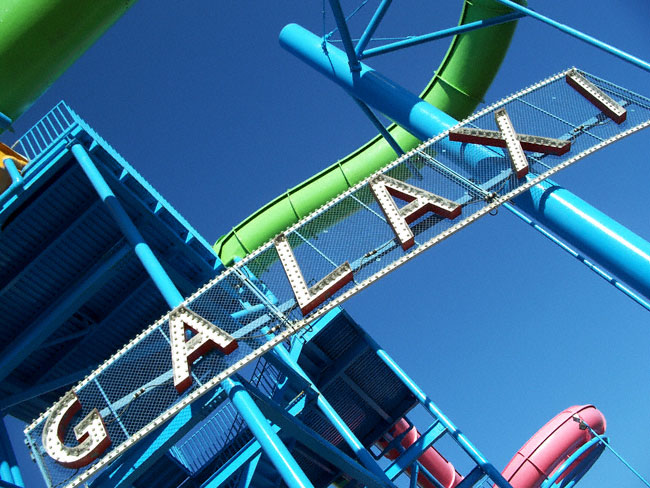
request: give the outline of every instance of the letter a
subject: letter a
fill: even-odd
[[[353,280],[353,273],[349,264],[347,261],[329,274],[313,286],[309,288],[299,267],[290,245],[285,235],[282,234],[275,238],[274,243],[277,252],[299,306],[302,314],[306,315],[348,283]]]
[[[442,197],[382,174],[370,181],[370,187],[378,203],[381,208],[401,245],[405,251],[414,245],[414,235],[409,225],[427,212],[431,212],[444,218],[453,219],[461,214],[461,205]],[[399,209],[393,197],[406,201],[407,205]]]
[[[201,316],[184,307],[177,307],[169,316],[169,331],[171,347],[174,385],[178,393],[182,393],[192,385],[192,379],[190,373],[191,363],[212,349],[216,349],[224,354],[229,354],[239,347],[237,341],[230,335]],[[188,328],[195,335],[186,341],[186,332]]]
[[[63,441],[69,424],[76,413],[83,407],[74,391],[69,391],[53,408],[45,424],[42,434],[42,444],[48,455],[58,463],[68,468],[78,469],[91,463],[96,459],[110,446],[111,442],[102,417],[96,407],[74,427],[75,436],[79,444],[73,447],[66,446]]]

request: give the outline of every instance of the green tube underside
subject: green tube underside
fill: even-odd
[[[0,5],[0,23],[2,30],[0,37],[0,78],[0,112],[15,120],[91,45],[133,4],[136,0],[1,0]]]
[[[214,248],[224,264],[231,265],[236,257],[243,257],[338,195],[395,159],[395,153],[381,136],[377,136],[356,151],[275,199],[243,221],[215,243]],[[502,62],[514,33],[516,22],[510,22],[454,37],[447,54],[420,97],[457,119],[462,119],[470,115],[481,101]],[[463,24],[509,13],[509,9],[492,0],[465,0],[459,24]],[[420,141],[398,126],[392,124],[388,130],[406,152],[415,147]]]

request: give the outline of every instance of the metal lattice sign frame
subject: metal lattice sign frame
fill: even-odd
[[[25,431],[29,445],[52,485],[79,486],[141,439],[219,383],[391,271],[559,171],[607,145],[650,125],[650,100],[588,74],[573,69],[548,78],[481,111],[423,144],[343,193],[219,275],[131,341],[34,422]],[[77,426],[67,429],[64,420]]]

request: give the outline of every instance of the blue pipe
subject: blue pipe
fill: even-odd
[[[23,189],[24,182],[23,178],[20,173],[16,168],[14,160],[11,158],[4,158],[3,161],[5,167],[12,181],[10,185],[0,196],[0,206],[4,205],[5,202],[15,195],[19,191]]]
[[[458,35],[476,30],[509,22],[525,17],[525,13],[514,12],[504,15],[480,20],[431,33],[423,35],[410,37],[403,40],[369,49],[359,53],[359,59],[365,59],[379,55],[414,46],[454,35]]]
[[[299,25],[289,24],[283,28],[280,34],[280,42],[281,46],[348,91],[353,97],[361,100],[387,116],[422,140],[426,140],[434,134],[455,124],[456,120],[421,99],[395,83],[382,76],[364,63],[360,63],[360,71],[351,72],[348,66],[348,59],[345,53],[330,43],[326,43],[326,53],[322,47],[322,39]],[[460,154],[460,143],[455,143]]]
[[[518,4],[510,0],[496,0],[511,8],[545,23],[559,30],[609,53],[643,69],[650,72],[650,64],[636,57],[584,33],[536,12],[528,8]]]
[[[240,383],[230,378],[223,380],[222,385],[233,403],[246,422],[251,431],[282,477],[290,488],[313,488],[312,484],[277,434],[270,426],[268,421],[261,412],[253,400]]]
[[[360,100],[355,98],[354,100],[375,127],[380,133],[395,152],[399,157],[405,153],[390,133],[382,124],[369,107],[365,103]]]
[[[646,297],[650,298],[650,244],[570,192],[552,183],[540,183],[529,192],[517,198],[516,203],[534,219],[542,223],[551,231],[593,258],[615,275],[626,281]],[[352,95],[383,113],[420,139],[425,140],[448,129],[457,124],[456,120],[376,72],[365,64],[360,62],[361,70],[353,75],[348,68],[346,54],[329,43],[326,54],[321,48],[321,39],[298,25],[290,24],[283,29],[280,35],[280,43],[286,49],[342,87]],[[447,139],[440,141],[449,153],[465,162],[469,170],[478,169],[483,162],[488,163],[492,153],[482,146],[452,142]]]
[[[500,488],[513,488],[496,469],[451,421],[397,364],[379,344],[369,335],[363,331],[368,343],[378,356],[400,380],[426,409],[442,424],[461,447]]]
[[[650,297],[650,244],[639,236],[567,190],[548,180],[540,183],[515,199],[517,206],[566,241],[570,242],[605,268],[612,271],[620,279],[646,297]]]
[[[355,48],[355,52],[358,58],[360,58],[361,54],[365,49],[368,43],[374,34],[375,31],[379,24],[382,20],[390,5],[393,0],[382,0],[380,4],[377,8],[374,14],[359,40]]]
[[[172,309],[182,303],[183,298],[149,246],[146,242],[97,168],[85,148],[79,142],[72,145],[71,151],[103,202],[104,202],[119,228],[134,249],[137,256],[168,304]]]
[[[613,286],[636,302],[650,312],[650,302],[644,299],[632,290],[591,262],[575,250],[570,247],[562,241],[550,233],[545,229],[519,211],[512,204],[506,203],[502,206],[521,219],[545,237],[578,260],[599,276],[608,282]]]
[[[341,8],[339,0],[329,0],[338,29],[341,35],[342,40],[348,59],[349,69],[352,71],[357,71],[361,68],[357,59],[355,51],[347,25],[346,20]],[[321,47],[323,45],[321,39]]]

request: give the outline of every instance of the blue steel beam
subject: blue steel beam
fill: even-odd
[[[148,469],[159,459],[167,453],[171,447],[199,422],[205,418],[210,409],[205,407],[217,400],[224,390],[220,388],[212,395],[207,395],[181,410],[178,414],[140,441],[134,448],[127,452],[106,469],[102,473],[91,485],[94,488],[130,487]]]
[[[366,468],[375,475],[381,478],[387,479],[385,474],[371,455],[325,397],[315,385],[301,367],[291,357],[288,351],[283,347],[277,347],[271,352],[279,358],[278,367],[283,363],[287,366],[281,370],[285,371],[288,367],[304,379],[308,383],[309,387],[316,395],[316,403],[318,407],[331,424],[339,433],[364,466]]]
[[[455,124],[455,119],[440,111],[400,86],[384,77],[365,64],[360,62],[360,71],[353,74],[348,67],[348,60],[345,53],[330,43],[327,43],[327,53],[322,50],[322,39],[297,24],[291,24],[284,27],[280,34],[280,42],[281,46],[336,83],[354,97],[373,107],[412,133],[421,140],[429,139],[433,135]]]
[[[365,59],[383,54],[437,40],[447,37],[464,33],[483,28],[514,21],[526,16],[524,13],[515,12],[501,16],[484,19],[454,27],[419,36],[413,36],[403,40],[369,49],[357,54],[360,59]]]
[[[632,290],[620,282],[615,278],[611,276],[573,249],[532,220],[516,209],[513,205],[507,203],[502,206],[507,209],[545,237],[582,263],[599,276],[608,282],[613,286],[636,302],[650,312],[650,303]]]
[[[163,226],[168,230],[174,242],[174,248],[183,251],[191,262],[202,270],[202,275],[206,280],[213,277],[216,272],[225,269],[216,254],[209,257],[215,262],[211,264],[205,259],[207,259],[195,250],[192,245],[188,245],[194,240],[201,241],[191,230],[187,229],[187,235],[184,239],[178,231],[173,228],[162,215],[164,213],[170,216],[173,220],[178,220],[179,215],[168,208],[158,201],[153,208],[144,201],[136,194],[129,192],[142,208],[141,215],[145,222],[151,223],[154,226]],[[128,186],[127,181],[131,179],[138,184],[144,186],[144,188],[156,197],[155,190],[144,185],[139,181],[128,171],[125,170],[119,177],[109,171],[105,173],[109,184]],[[212,250],[208,245],[207,252],[212,253]]]
[[[82,144],[77,142],[72,145],[71,151],[79,164],[125,236],[171,309],[175,308],[184,301],[182,296],[130,218]],[[235,406],[250,428],[287,483],[292,488],[312,488],[311,484],[287,449],[274,432],[269,429],[268,423],[245,390],[229,378],[222,383]]]
[[[172,309],[183,301],[183,297],[178,291],[149,246],[144,240],[142,236],[105,180],[94,163],[91,157],[81,143],[76,143],[71,146],[71,151],[101,199],[104,203],[122,232],[133,248],[136,254],[170,307]]]
[[[383,125],[372,111],[365,103],[355,97],[354,100],[359,106],[364,113],[375,127],[380,133],[395,152],[399,157],[405,153],[389,132]]]
[[[259,462],[261,458],[261,453],[259,453],[249,461],[245,465],[239,479],[237,486],[237,488],[249,488],[254,474]]]
[[[517,11],[534,18],[555,28],[578,39],[596,47],[623,60],[650,72],[650,64],[636,57],[584,33],[536,12],[528,8],[518,4],[510,0],[496,0],[499,2]]]
[[[390,480],[394,480],[411,465],[431,446],[446,433],[446,429],[439,421],[435,421],[433,424],[386,469],[386,473]]]
[[[122,240],[112,248],[88,271],[79,279],[54,303],[33,321],[26,330],[11,343],[6,345],[0,358],[0,381],[4,380],[25,358],[35,350],[69,317],[118,272],[117,264],[131,251]]]
[[[449,434],[470,457],[500,488],[513,488],[497,470],[451,421],[416,384],[378,344],[364,331],[365,336],[370,345],[378,356],[411,392],[430,414],[442,424]]]
[[[334,408],[318,389],[305,372],[291,356],[291,354],[282,346],[277,346],[272,351],[269,360],[276,356],[279,360],[275,363],[285,372],[296,373],[309,383],[309,389],[313,391],[316,395],[316,402],[318,407],[332,425],[339,433],[361,462],[366,468],[380,478],[387,479],[385,474],[351,429],[347,425]],[[257,295],[260,300],[268,305],[270,310],[274,309],[267,296],[263,294],[247,276],[242,275],[250,290]]]
[[[237,455],[232,457],[219,467],[217,471],[204,482],[201,488],[217,488],[221,486],[233,475],[258,455],[262,449],[259,441],[254,438],[241,448]],[[289,414],[295,416],[304,408],[304,402],[299,401],[288,410]],[[278,433],[282,429],[277,425],[273,423],[270,427],[273,432]]]
[[[382,20],[390,5],[393,0],[382,0],[380,4],[377,8],[374,14],[359,40],[355,48],[355,53],[358,59],[359,58],[374,34],[379,24]]]
[[[537,185],[529,192],[517,198],[515,202],[532,217],[577,248],[591,256],[616,276],[624,280],[645,296],[650,298],[650,243],[611,219],[583,200],[551,182],[545,182]],[[425,140],[444,131],[457,124],[456,120],[378,73],[364,63],[360,63],[361,71],[353,77],[347,66],[345,53],[328,43],[326,54],[321,48],[321,39],[298,25],[290,24],[283,29],[280,35],[280,42],[283,47],[345,89],[352,96],[361,100],[380,111],[420,139]],[[445,149],[465,162],[469,170],[477,166],[482,159],[490,157],[490,152],[481,146],[461,144],[444,139]]]
[[[313,488],[312,484],[277,434],[271,427],[266,419],[241,383],[230,378],[226,378],[222,384],[231,400],[266,453],[284,480],[290,488]]]
[[[252,438],[238,453],[227,461],[211,476],[201,486],[201,488],[219,488],[232,476],[240,469],[261,454],[261,447],[258,441]],[[281,429],[276,425],[271,425],[272,430],[276,433]]]
[[[345,17],[340,6],[339,0],[329,0],[337,26],[341,36],[345,51],[347,55],[349,68],[351,71],[355,72],[360,70],[359,62],[356,55]]]
[[[367,486],[375,488],[385,488],[393,485],[384,476],[380,477],[363,468],[355,461],[323,438],[317,433],[305,425],[293,416],[283,410],[281,406],[269,399],[252,386],[244,384],[247,389],[252,395],[265,415],[285,432],[302,444],[315,454]]]

